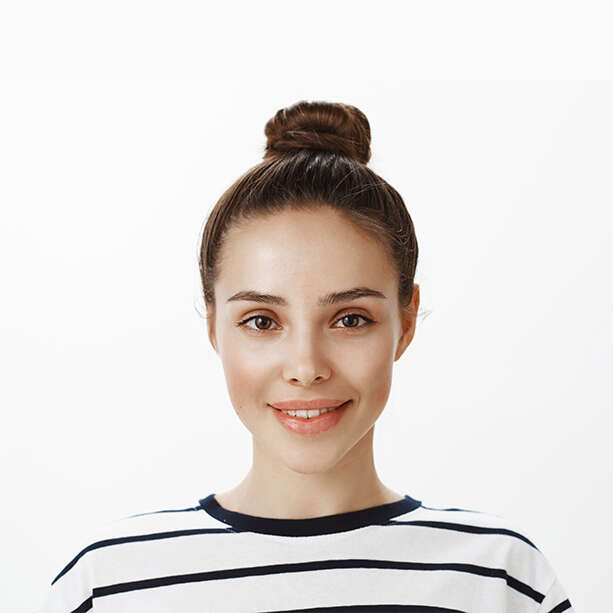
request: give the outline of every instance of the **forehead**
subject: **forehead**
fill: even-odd
[[[303,293],[315,297],[330,291],[359,286],[366,286],[389,291],[395,280],[395,273],[386,251],[377,238],[358,227],[340,213],[327,208],[319,208],[314,210],[302,211],[289,210],[244,222],[231,228],[224,239],[219,265],[218,287],[222,301],[239,291],[250,289],[288,295]]]

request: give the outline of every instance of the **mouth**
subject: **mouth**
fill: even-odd
[[[304,421],[311,421],[329,413],[345,408],[352,401],[350,399],[334,407],[332,407],[318,410],[306,409],[288,410],[279,409],[271,405],[274,410],[287,416]]]
[[[272,407],[274,414],[281,426],[294,435],[306,435],[309,437],[322,434],[334,428],[342,419],[352,402],[351,398],[337,407],[320,412],[313,412],[311,417],[308,416],[309,412],[307,411],[305,416],[291,415],[283,410]]]

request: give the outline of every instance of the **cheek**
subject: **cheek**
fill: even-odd
[[[347,356],[338,366],[342,371],[343,377],[353,382],[355,389],[359,390],[363,398],[374,407],[384,407],[390,392],[393,369],[393,337],[388,338],[384,335],[373,336],[372,342]]]
[[[387,361],[391,352],[392,341],[383,329],[380,334],[371,334],[368,338],[358,339],[353,342],[349,342],[341,348],[344,355],[343,363],[352,364],[359,369],[376,369],[379,364]]]
[[[386,404],[388,399],[391,387],[391,375],[386,372],[381,374],[382,375],[373,386],[372,391],[372,405],[382,410]]]
[[[258,359],[257,355],[245,350],[244,346],[238,343],[229,345],[222,356],[223,367],[229,394],[236,411],[252,404],[255,399],[261,399],[263,404],[268,401],[260,392],[260,387],[268,382],[266,360]]]
[[[394,340],[393,335],[384,328],[377,334],[372,334],[369,338],[354,344],[348,342],[342,350],[337,349],[334,356],[329,356],[329,365],[335,371],[338,377],[351,384],[368,403],[374,406],[383,407],[389,395],[393,370]],[[228,390],[235,409],[239,412],[252,405],[254,401],[264,404],[272,399],[267,397],[271,380],[271,368],[282,367],[262,349],[250,350],[248,344],[236,342],[224,344],[224,350],[221,355]]]

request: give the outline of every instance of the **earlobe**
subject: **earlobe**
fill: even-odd
[[[411,303],[416,313],[418,312],[420,301],[420,291],[419,284],[415,283],[414,284],[413,289],[413,293]]]
[[[414,318],[410,313],[404,317],[403,322],[403,331],[401,336],[398,342],[396,354],[395,361],[399,359],[411,342],[413,338],[415,329],[414,322]]]

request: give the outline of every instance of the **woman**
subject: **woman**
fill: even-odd
[[[222,196],[206,220],[200,262],[209,340],[221,359],[232,405],[253,438],[253,465],[241,483],[223,493],[207,495],[194,507],[134,515],[108,524],[56,577],[41,613],[76,611],[259,611],[396,611],[547,612],[573,610],[548,561],[532,542],[497,516],[460,509],[435,509],[385,486],[376,473],[373,454],[374,426],[388,399],[394,365],[413,340],[420,290],[414,282],[418,248],[412,221],[399,193],[367,166],[370,156],[370,128],[366,116],[352,105],[302,101],[277,113],[266,125],[267,146],[263,161],[242,175]]]

